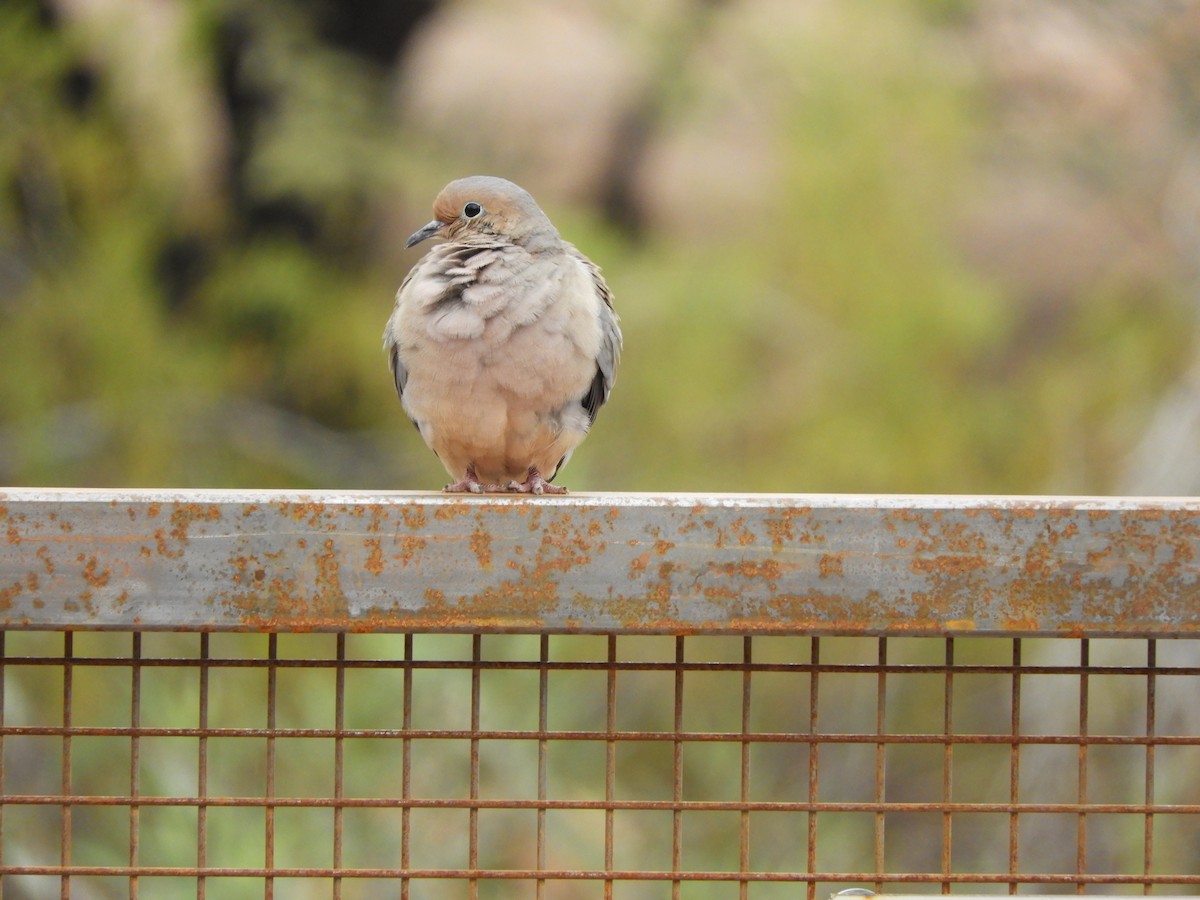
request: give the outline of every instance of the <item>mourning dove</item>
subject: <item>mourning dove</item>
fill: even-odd
[[[434,219],[407,239],[408,249],[433,236],[446,240],[416,263],[401,285],[383,339],[402,406],[452,477],[447,492],[566,493],[550,483],[586,435],[614,384],[622,339],[609,290],[598,267],[562,238],[530,194],[507,179],[474,175],[448,183],[433,203]]]

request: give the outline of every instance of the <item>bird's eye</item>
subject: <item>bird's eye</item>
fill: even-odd
[[[480,215],[483,210],[482,206],[477,202],[471,201],[466,204],[463,208],[463,215],[467,218],[474,218]]]

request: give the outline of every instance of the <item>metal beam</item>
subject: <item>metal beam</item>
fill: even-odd
[[[815,633],[921,635],[1200,636],[1200,499],[808,495],[574,494],[563,497],[461,496],[421,493],[0,489],[0,628],[424,631],[595,631],[641,633]]]

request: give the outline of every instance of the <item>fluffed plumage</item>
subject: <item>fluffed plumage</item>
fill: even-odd
[[[566,492],[550,483],[585,436],[614,385],[622,340],[610,293],[598,267],[563,239],[527,191],[502,178],[474,176],[450,182],[434,200],[434,219],[409,237],[406,248],[436,236],[446,242],[430,250],[402,281],[383,341],[402,406],[453,478],[446,491]]]

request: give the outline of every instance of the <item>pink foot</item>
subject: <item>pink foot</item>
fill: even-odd
[[[537,495],[546,494],[564,494],[569,493],[565,487],[556,486],[547,481],[541,474],[536,467],[530,467],[525,481],[520,483],[515,481],[510,482],[507,487],[509,491],[521,493],[529,493]]]
[[[501,492],[505,489],[499,485],[480,482],[473,465],[469,465],[462,480],[444,486],[443,493],[492,493]]]

